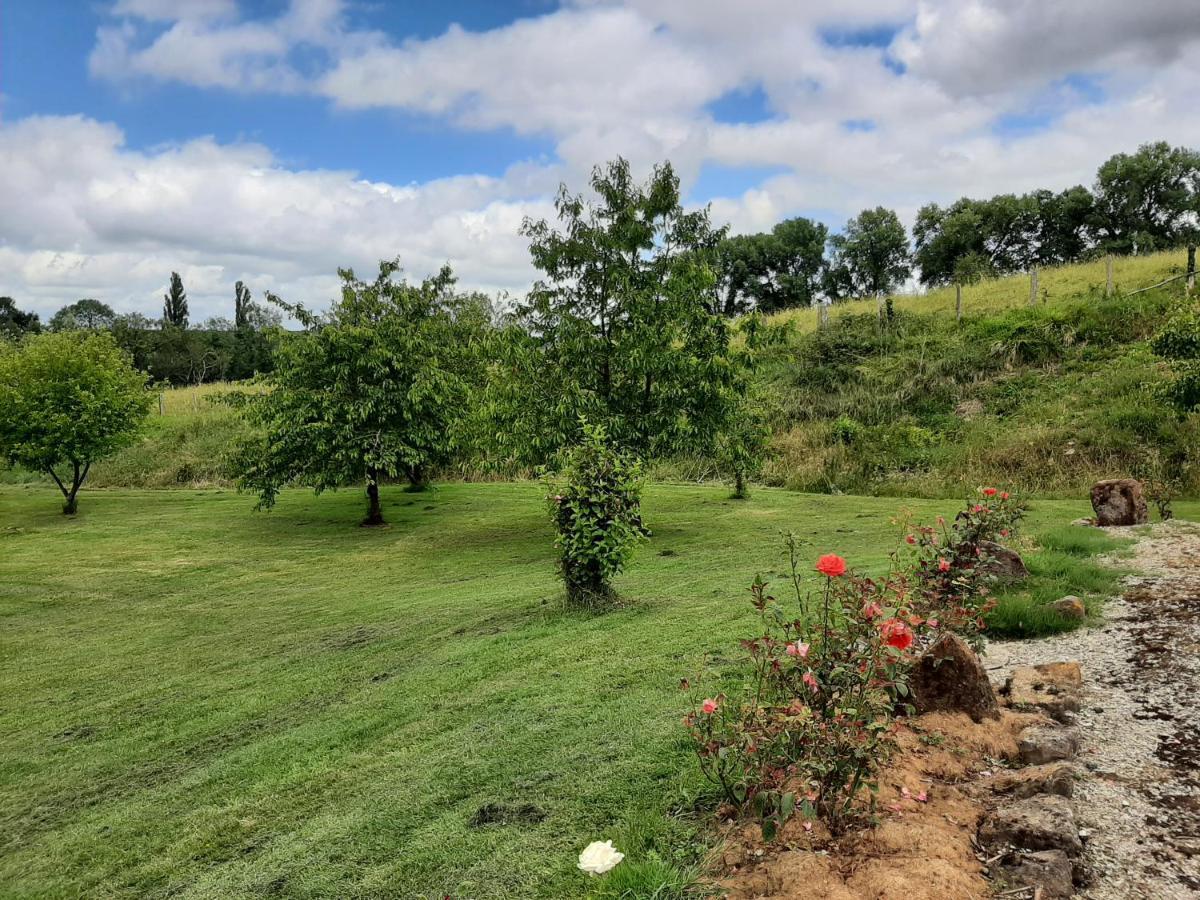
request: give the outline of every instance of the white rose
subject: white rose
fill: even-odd
[[[595,841],[588,845],[579,856],[578,868],[595,876],[608,872],[623,860],[624,854],[614,848],[611,840],[607,841]]]

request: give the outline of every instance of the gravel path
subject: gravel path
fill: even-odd
[[[1124,596],[1106,603],[1104,626],[1026,642],[994,643],[984,660],[992,678],[1002,680],[1014,666],[1077,659],[1082,666],[1086,690],[1078,720],[1084,740],[1079,759],[1089,775],[1077,788],[1075,798],[1079,824],[1087,835],[1086,856],[1093,878],[1078,896],[1095,900],[1200,898],[1200,525],[1174,521],[1138,530],[1132,559],[1119,562],[1135,572],[1127,580]],[[1132,529],[1111,529],[1128,534]]]

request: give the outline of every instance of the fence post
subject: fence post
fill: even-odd
[[[1030,292],[1029,303],[1031,306],[1036,305],[1038,292],[1038,269],[1033,266],[1031,273]]]
[[[164,392],[160,391],[158,395],[158,403],[159,415],[162,416],[164,415]]]
[[[829,321],[829,305],[824,302],[818,301],[818,328],[821,329],[828,327]]]
[[[1113,255],[1110,253],[1106,255],[1106,283],[1105,296],[1110,298],[1113,294],[1114,287],[1113,272]]]
[[[963,309],[962,302],[962,284],[956,281],[956,320],[961,323]]]
[[[1189,244],[1187,251],[1187,271],[1186,290],[1189,295],[1193,293],[1195,286],[1196,262],[1196,244]]]

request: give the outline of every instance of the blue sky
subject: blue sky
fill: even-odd
[[[518,227],[525,216],[547,216],[559,182],[582,189],[591,166],[624,154],[640,173],[664,159],[674,163],[689,204],[711,203],[713,218],[737,231],[766,229],[789,215],[811,215],[836,228],[865,206],[890,205],[908,222],[929,201],[1089,182],[1102,159],[1150,139],[1199,144],[1191,98],[1199,71],[1200,23],[1189,0],[1148,0],[1137,8],[1112,0],[862,0],[750,0],[734,5],[715,0],[529,0],[426,3],[373,0],[0,0],[0,194],[8,201],[0,225],[0,291],[45,314],[80,296],[97,296],[124,310],[154,311],[169,271],[182,272],[200,314],[225,312],[233,279],[319,305],[333,291],[335,267],[399,255],[416,276],[449,261],[469,286],[520,294],[534,277]]]

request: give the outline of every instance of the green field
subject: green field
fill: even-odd
[[[755,571],[777,571],[784,563],[778,533],[789,528],[808,541],[808,555],[835,550],[860,567],[879,570],[898,535],[889,518],[904,507],[925,519],[955,510],[953,502],[808,495],[761,489],[750,502],[730,501],[721,487],[657,486],[649,489],[644,513],[655,534],[617,584],[628,606],[599,616],[567,612],[561,603],[540,489],[533,483],[445,485],[424,496],[386,490],[387,530],[355,528],[364,508],[359,495],[286,492],[275,512],[253,513],[251,498],[221,491],[85,491],[77,520],[62,517],[56,494],[42,485],[0,488],[0,897],[571,897],[596,886],[573,868],[578,851],[590,840],[615,837],[631,858],[618,871],[689,870],[704,851],[692,810],[700,787],[679,722],[687,702],[678,679],[707,671],[711,688],[754,623],[745,590]],[[1054,594],[1082,564],[1059,526],[1087,510],[1084,502],[1035,502],[1029,533],[1052,535],[1058,550],[1031,554],[1035,592]]]

